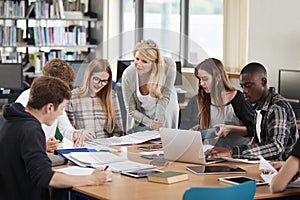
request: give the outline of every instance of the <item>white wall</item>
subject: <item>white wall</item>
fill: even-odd
[[[248,61],[258,61],[264,64],[268,71],[269,85],[272,86],[278,87],[278,71],[280,68],[291,69],[300,69],[300,0],[249,0],[250,4],[249,17],[249,50]]]

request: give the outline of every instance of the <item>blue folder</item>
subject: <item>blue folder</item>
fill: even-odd
[[[67,158],[63,155],[68,154],[74,152],[97,152],[97,150],[96,149],[80,148],[72,148],[70,149],[58,149],[54,151],[55,156],[56,155],[59,155],[65,158]]]

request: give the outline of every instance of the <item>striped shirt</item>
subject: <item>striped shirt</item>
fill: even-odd
[[[269,88],[269,94],[263,107],[261,110],[262,119],[261,122],[261,131],[260,136],[261,142],[259,142],[257,135],[253,132],[254,140],[254,144],[250,145],[245,145],[237,146],[232,148],[233,157],[238,158],[258,159],[258,156],[262,155],[265,159],[276,160],[286,160],[290,153],[295,143],[298,136],[298,132],[297,127],[295,114],[290,104],[280,95],[275,93],[275,88]]]
[[[78,96],[73,89],[72,96],[71,100],[67,102],[66,108],[66,112],[71,123],[78,129],[82,129],[87,130],[94,131],[98,139],[99,138],[104,138],[114,136],[119,136],[123,135],[123,127],[120,109],[118,100],[117,95],[113,92],[112,98],[114,113],[113,119],[114,117],[115,126],[113,130],[107,127],[106,123],[107,117],[107,113],[103,109],[101,99],[97,97],[85,96]]]

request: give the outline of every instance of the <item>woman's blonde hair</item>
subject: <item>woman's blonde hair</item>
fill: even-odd
[[[93,59],[89,64],[85,72],[83,82],[81,87],[75,89],[76,94],[80,96],[87,96],[89,93],[90,82],[91,78],[94,73],[105,72],[109,73],[108,84],[103,87],[97,94],[95,95],[101,99],[102,106],[104,111],[106,112],[107,116],[106,126],[112,130],[114,129],[115,124],[114,117],[113,119],[114,114],[112,102],[112,73],[110,65],[107,60],[103,59]]]
[[[195,67],[195,75],[198,79],[198,70],[203,70],[212,76],[213,80],[212,81],[212,87],[210,93],[206,93],[200,84],[200,79],[199,81],[199,85],[197,97],[198,103],[198,107],[200,114],[200,129],[209,128],[211,115],[210,111],[211,99],[213,99],[215,104],[218,108],[220,114],[224,117],[224,100],[222,97],[222,91],[235,91],[236,89],[231,83],[229,79],[222,63],[220,60],[214,58],[210,58],[205,60]]]
[[[166,78],[166,65],[163,58],[161,54],[158,46],[154,41],[150,40],[142,40],[142,41],[138,43],[135,47],[133,51],[133,55],[135,58],[136,52],[137,52],[141,53],[144,57],[152,62],[153,62],[152,70],[149,78],[148,87],[150,95],[157,98],[161,98],[162,96],[162,86],[164,85]]]

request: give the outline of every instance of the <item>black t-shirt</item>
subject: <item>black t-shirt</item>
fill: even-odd
[[[292,151],[291,154],[292,155],[298,158],[299,160],[300,158],[300,140],[299,138],[294,146]]]

